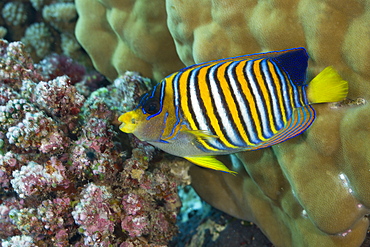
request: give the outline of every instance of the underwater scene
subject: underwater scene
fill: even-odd
[[[33,246],[204,247],[370,247],[370,106],[370,1],[292,0],[236,0],[232,1],[216,0],[0,0],[0,246]]]

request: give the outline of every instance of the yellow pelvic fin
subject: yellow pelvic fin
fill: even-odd
[[[138,114],[135,109],[134,111],[132,111],[122,114],[118,119],[118,120],[123,123],[119,126],[120,130],[126,133],[133,133],[136,128],[138,123],[137,118],[138,118]]]
[[[215,170],[233,174],[234,175],[238,173],[229,169],[221,162],[214,157],[212,156],[198,156],[200,157],[195,156],[193,157],[184,157],[184,158],[197,165],[203,167]]]
[[[307,97],[310,103],[317,103],[336,102],[344,100],[347,96],[348,90],[348,82],[342,79],[342,78],[332,66],[329,66],[319,73],[309,84],[307,90]]]

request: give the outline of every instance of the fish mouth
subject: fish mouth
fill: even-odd
[[[123,123],[119,126],[119,129],[123,132],[128,133],[132,133],[134,132],[136,128],[138,123],[137,119],[138,115],[135,111],[131,111],[121,115],[118,119],[118,120]]]

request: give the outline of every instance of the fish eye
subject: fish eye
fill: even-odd
[[[150,99],[146,102],[143,104],[143,109],[146,113],[150,114],[154,114],[158,112],[160,109],[160,102],[159,104],[158,100],[151,98],[153,99]]]

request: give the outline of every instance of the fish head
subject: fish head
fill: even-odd
[[[161,85],[159,84],[153,88],[153,90],[147,93],[142,96],[138,105],[135,109],[129,112],[122,114],[118,119],[121,123],[120,130],[126,133],[132,133],[138,138],[143,141],[155,141],[159,140],[165,127],[165,115],[163,111],[163,93],[161,89]]]

